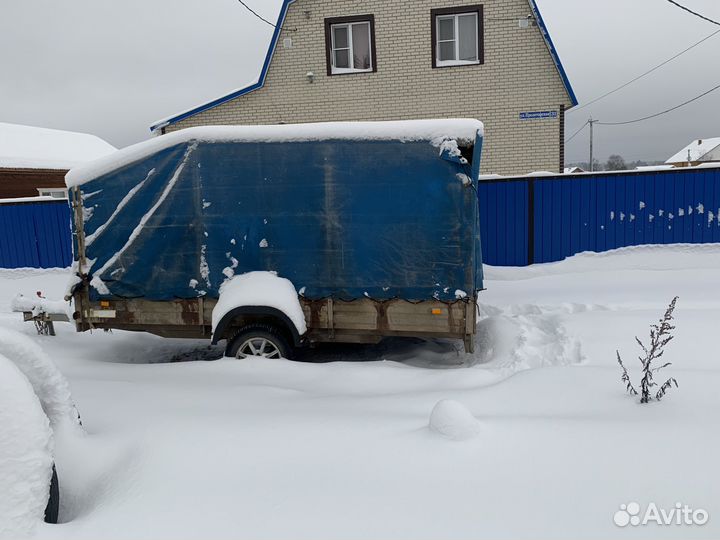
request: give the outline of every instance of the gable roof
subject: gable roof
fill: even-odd
[[[711,138],[709,139],[699,139],[694,141],[666,161],[667,164],[706,161],[716,159],[720,159],[719,155],[712,156],[708,156],[720,147],[720,138]]]
[[[51,169],[66,170],[78,165],[107,155],[116,151],[116,148],[98,137],[89,134],[65,131],[14,124],[0,123],[0,167],[5,168],[32,169]]]
[[[566,71],[565,70],[557,50],[554,44],[540,11],[536,0],[528,0],[531,8],[535,17],[547,46],[561,78],[564,86],[571,100],[572,107],[578,105],[578,101]]]
[[[283,0],[283,2],[268,50],[262,68],[261,73],[257,81],[214,100],[177,114],[173,116],[156,122],[150,127],[151,132],[176,123],[259,89],[264,86],[269,69],[289,7],[295,0]],[[533,14],[566,90],[571,100],[572,106],[576,106],[578,102],[572,86],[537,5],[537,0],[528,0]]]

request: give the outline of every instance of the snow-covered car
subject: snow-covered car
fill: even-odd
[[[68,382],[51,359],[35,341],[23,334],[0,327],[0,537],[16,537],[29,532],[41,521],[53,523],[58,522],[59,500],[59,487],[54,458],[54,435],[61,432],[71,435],[82,432],[79,415],[72,399]]]
[[[3,494],[0,498],[0,536],[30,531],[40,519],[55,524],[58,520],[59,495],[58,481],[53,458],[53,435],[49,420],[44,411],[40,401],[28,379],[12,361],[0,353],[0,484]]]

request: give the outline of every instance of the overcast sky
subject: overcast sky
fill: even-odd
[[[154,121],[226,93],[256,78],[272,29],[247,13],[237,0],[0,0],[0,121],[95,133],[117,146],[124,146],[149,137],[148,126]],[[685,13],[664,0],[539,0],[540,7],[581,104],[631,79],[720,28]],[[569,136],[591,116],[604,121],[624,121],[666,110],[719,84],[720,34],[669,65],[610,98],[568,116],[567,131]],[[596,154],[601,160],[616,152],[629,159],[666,159],[693,139],[720,136],[720,91],[667,116],[631,126],[596,128]],[[589,135],[586,130],[568,145],[567,161],[587,160]],[[687,5],[720,21],[719,0],[684,0]],[[275,19],[281,0],[245,0],[268,18]]]

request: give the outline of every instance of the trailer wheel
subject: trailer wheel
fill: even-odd
[[[255,324],[246,326],[240,329],[228,342],[226,354],[229,357],[241,359],[254,356],[268,358],[277,358],[293,359],[293,349],[289,342],[277,328],[271,325],[263,324]]]
[[[58,523],[59,513],[59,483],[55,465],[53,465],[52,475],[47,506],[45,511],[44,520],[47,523],[54,524]]]

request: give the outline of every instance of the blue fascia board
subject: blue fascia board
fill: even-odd
[[[284,0],[278,18],[269,48],[265,58],[261,73],[258,82],[238,90],[230,94],[219,98],[156,124],[150,127],[151,132],[159,128],[176,123],[195,115],[218,106],[224,103],[252,92],[263,87],[265,82],[272,59],[279,39],[289,6],[294,0]]]
[[[547,45],[562,80],[571,100],[573,107],[578,105],[578,100],[560,58],[537,4],[536,0],[529,0],[531,7],[544,39]]]

